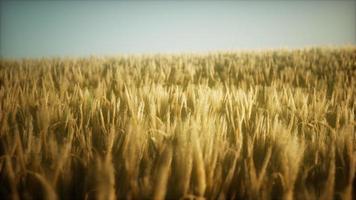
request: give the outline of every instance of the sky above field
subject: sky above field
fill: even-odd
[[[73,56],[106,55],[141,53],[202,52],[220,50],[260,49],[271,48],[290,48],[315,46],[356,44],[356,1],[308,1],[304,0],[294,1],[188,1],[137,1],[133,2],[125,1],[118,2],[112,1],[66,1],[1,1],[0,56],[8,58],[55,56]]]

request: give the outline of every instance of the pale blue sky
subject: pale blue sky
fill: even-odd
[[[119,2],[113,1],[54,1],[50,2],[44,1],[1,1],[0,55],[6,58],[58,56],[114,55],[132,53],[183,52],[187,52],[241,49],[286,48],[313,46],[356,44],[356,1],[258,1],[214,1],[148,1],[123,1]]]

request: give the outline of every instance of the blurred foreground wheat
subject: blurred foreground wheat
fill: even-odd
[[[356,98],[356,47],[337,49],[317,48],[289,51],[285,50],[258,52],[227,52],[204,54],[163,55],[147,56],[125,56],[110,58],[14,60],[2,60],[0,68],[0,199],[204,199],[356,199],[355,190],[356,140],[355,132]]]

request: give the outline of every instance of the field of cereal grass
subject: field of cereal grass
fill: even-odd
[[[352,46],[343,48],[317,48],[290,50],[277,50],[254,52],[220,52],[201,54],[151,55],[108,57],[0,60],[0,199],[198,199],[355,199],[356,139],[356,47]]]

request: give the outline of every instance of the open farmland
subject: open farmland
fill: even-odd
[[[281,50],[254,52],[220,52],[204,54],[154,55],[65,59],[2,60],[0,66],[0,199],[214,199],[355,199],[356,141],[356,46],[342,48],[316,48],[296,50]]]

